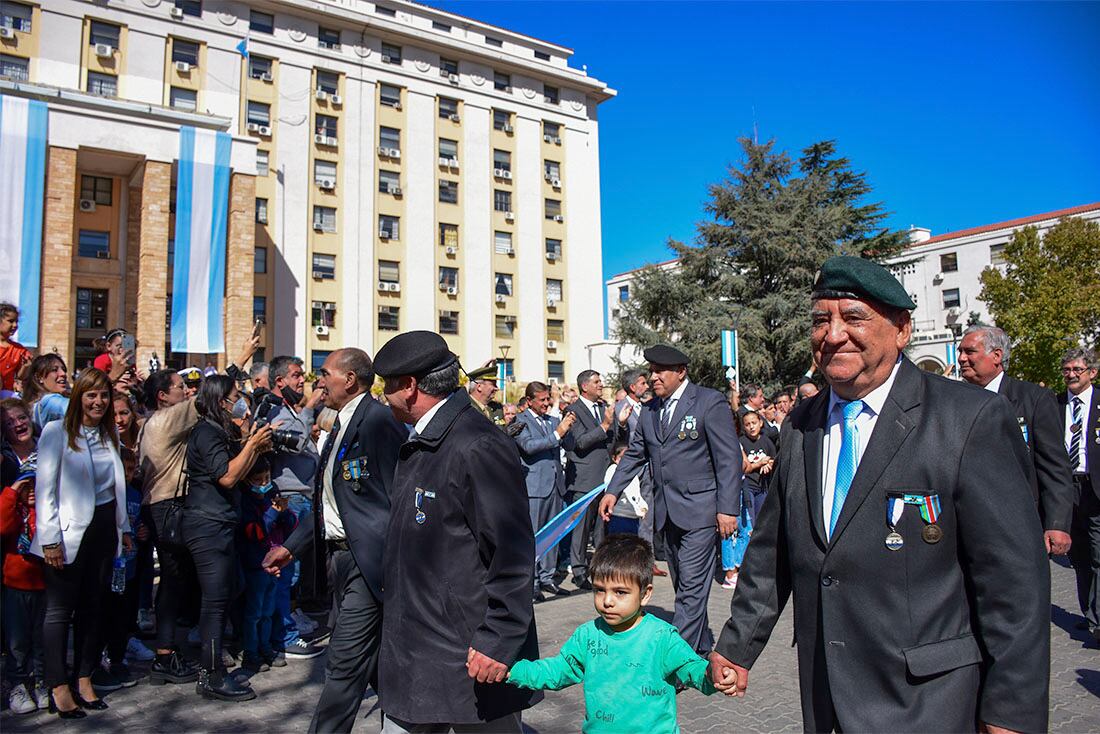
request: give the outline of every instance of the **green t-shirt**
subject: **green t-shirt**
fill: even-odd
[[[511,668],[508,681],[522,688],[559,690],[584,681],[586,715],[582,730],[587,733],[610,732],[623,733],[640,732],[651,733],[678,732],[675,684],[680,681],[709,695],[717,691],[706,677],[707,664],[679,635],[676,628],[652,615],[645,614],[639,623],[628,631],[616,633],[601,619],[591,621],[578,628],[566,642],[556,657],[537,660],[520,660]]]

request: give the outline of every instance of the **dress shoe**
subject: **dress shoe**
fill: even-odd
[[[1075,625],[1075,629],[1084,631],[1085,630],[1089,630],[1090,626],[1087,620],[1082,619]]]
[[[668,577],[668,572],[663,570],[658,566],[654,564],[653,569],[653,575],[656,577]]]
[[[540,590],[534,592],[532,599],[533,603],[540,603],[546,601],[547,596]]]
[[[576,588],[583,591],[589,591],[593,588],[590,580],[586,577],[573,577],[573,583]]]
[[[74,708],[70,710],[61,710],[57,707],[52,692],[49,695],[48,713],[55,714],[62,719],[79,719],[87,717],[86,711],[80,708],[79,704]]]
[[[199,676],[198,669],[176,652],[164,655],[158,655],[151,667],[149,675],[149,685],[162,685],[166,683],[181,684],[196,681]]]
[[[222,671],[208,671],[202,670],[199,676],[199,680],[196,686],[196,692],[204,698],[215,700],[234,702],[251,700],[256,698],[256,694],[253,690],[234,677],[226,674]]]
[[[105,710],[108,708],[108,704],[103,700],[98,698],[93,700],[85,700],[78,692],[74,692],[73,697],[80,708],[88,710]]]
[[[556,583],[544,583],[540,585],[540,590],[554,596],[569,596],[571,592],[558,586]]]

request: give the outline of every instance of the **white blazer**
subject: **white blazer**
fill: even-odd
[[[79,451],[74,451],[68,444],[68,439],[63,420],[49,422],[43,429],[37,448],[38,461],[35,486],[36,532],[29,551],[35,555],[44,556],[42,546],[61,542],[65,564],[71,564],[76,558],[83,535],[92,520],[95,509],[95,485],[87,442],[82,434],[76,441]],[[116,504],[116,525],[118,532],[116,556],[122,551],[121,534],[131,532],[126,508],[126,485],[123,467],[117,448],[108,441],[114,464]]]

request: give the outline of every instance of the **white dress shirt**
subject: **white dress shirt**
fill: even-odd
[[[849,402],[838,397],[835,391],[830,391],[828,414],[822,449],[823,465],[822,489],[823,529],[827,538],[831,537],[830,526],[835,489],[836,470],[838,465],[843,434],[843,422],[842,404]],[[863,408],[855,420],[856,434],[856,449],[857,467],[869,442],[882,409],[896,377],[901,361],[899,360],[895,365],[888,379],[881,385],[862,398]]]
[[[602,411],[598,410],[598,405],[584,397],[580,395],[579,399],[585,407],[589,416],[598,417],[595,422],[602,425],[603,419]]]
[[[662,406],[660,417],[662,425],[668,425],[671,420],[671,415],[675,413],[677,404],[688,384],[690,384],[690,380],[685,378],[684,382],[676,389],[672,395],[667,398]]]
[[[1064,440],[1067,452],[1070,448],[1072,437],[1071,427],[1073,422],[1073,400],[1078,397],[1081,401],[1080,411],[1081,423],[1081,437],[1079,449],[1079,459],[1075,474],[1083,474],[1090,473],[1088,465],[1088,454],[1087,449],[1089,437],[1087,433],[1089,414],[1091,408],[1094,387],[1090,384],[1083,392],[1076,396],[1071,392],[1067,391],[1068,400],[1066,406]]]
[[[332,481],[332,470],[345,434],[357,408],[367,394],[364,392],[354,398],[339,410],[337,419],[340,423],[340,430],[336,435],[330,434],[326,440],[335,442],[329,454],[328,461],[324,469],[322,487],[323,491],[322,498],[324,525],[324,532],[326,540],[345,540],[347,536],[344,530],[335,499]]]
[[[999,387],[1003,379],[1005,373],[1002,371],[987,384],[983,388],[994,393],[999,393]]]

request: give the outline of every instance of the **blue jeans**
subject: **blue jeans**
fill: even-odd
[[[736,569],[741,565],[748,545],[754,523],[755,515],[752,508],[753,499],[746,488],[742,493],[742,505],[738,523],[738,528],[734,535],[721,541],[721,557],[723,570],[728,571]]]
[[[272,653],[269,641],[275,597],[276,578],[262,569],[249,569],[244,571],[245,579],[243,626],[240,636],[243,651],[246,655],[253,656]],[[261,648],[261,641],[265,642]]]
[[[271,647],[276,650],[283,650],[299,638],[299,631],[291,615],[291,590],[300,578],[300,562],[296,558],[282,570],[275,587],[273,617],[270,632]],[[299,521],[310,512],[312,505],[310,500],[306,495],[295,492],[288,492],[284,495],[288,500],[288,508]]]

